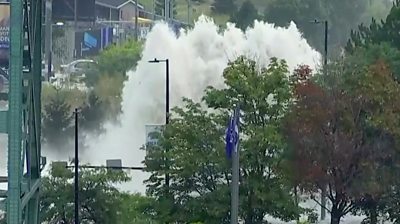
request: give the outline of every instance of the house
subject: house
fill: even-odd
[[[132,21],[132,17],[134,19],[136,10],[135,11],[136,4],[134,0],[96,0],[95,3],[95,7],[97,20],[118,21]],[[138,3],[138,7],[139,17],[144,10],[144,7]]]

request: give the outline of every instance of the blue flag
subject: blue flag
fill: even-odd
[[[240,110],[236,109],[233,117],[231,116],[229,117],[229,121],[228,126],[226,132],[226,153],[229,159],[230,158],[232,157],[232,152],[235,150],[237,150],[237,146],[239,141],[239,131],[238,127],[239,119],[239,111]]]

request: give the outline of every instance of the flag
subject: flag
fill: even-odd
[[[230,158],[231,158],[233,150],[234,151],[236,152],[239,139],[239,131],[238,127],[239,119],[239,112],[238,107],[235,111],[234,115],[229,117],[229,121],[228,126],[226,132],[226,153],[229,159]]]

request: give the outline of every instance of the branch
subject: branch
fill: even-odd
[[[314,198],[314,196],[311,196],[311,199],[314,201],[320,206],[331,213],[331,209],[327,208],[324,204],[323,206],[319,201]]]

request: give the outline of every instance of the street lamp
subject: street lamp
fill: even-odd
[[[324,25],[325,30],[324,47],[324,75],[328,74],[327,73],[326,67],[327,65],[328,49],[328,21],[326,20],[319,20],[315,19],[315,20],[309,22],[316,24],[320,24],[323,23]]]
[[[324,60],[323,71],[325,78],[327,74],[327,67],[328,49],[328,22],[327,20],[323,20],[321,21],[316,19],[314,20],[309,22],[316,24],[320,24],[323,23],[324,25],[325,30],[324,47]],[[321,193],[321,220],[324,220],[326,215],[325,207],[326,205],[326,189],[324,188]]]
[[[169,123],[169,59],[160,60],[156,58],[153,59],[155,60],[150,60],[149,63],[158,63],[165,62],[166,64],[166,104],[165,113],[166,125],[170,124]],[[166,185],[167,189],[169,188],[170,180],[169,173],[167,172],[165,176]],[[167,147],[166,150],[167,153],[169,151]]]
[[[161,60],[160,60],[156,58],[154,59],[149,61],[149,63],[160,63],[165,62],[166,64],[166,104],[165,113],[166,123],[168,126],[169,122],[169,59]]]
[[[76,108],[74,112],[75,118],[75,157],[74,162],[75,166],[74,173],[74,187],[75,207],[75,224],[79,224],[79,169],[79,157],[78,159],[79,154],[78,151],[79,153],[78,130],[78,124],[79,126],[78,120],[79,112],[77,108]]]

